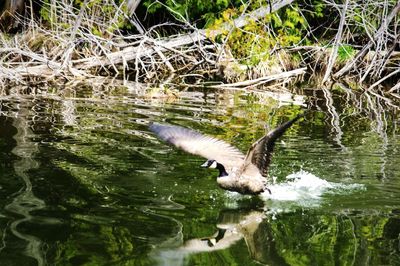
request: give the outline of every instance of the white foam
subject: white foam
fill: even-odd
[[[289,175],[286,177],[286,181],[281,183],[274,183],[268,186],[271,191],[271,195],[267,192],[262,193],[261,197],[266,200],[268,199],[276,201],[305,201],[316,200],[320,199],[323,194],[328,191],[331,193],[335,193],[335,191],[342,192],[349,191],[357,189],[363,189],[365,186],[358,184],[348,184],[348,185],[340,183],[329,182],[301,169],[300,171]]]
[[[304,170],[300,170],[287,176],[285,181],[277,183],[276,178],[272,178],[273,182],[267,186],[271,190],[271,194],[267,191],[262,193],[260,196],[262,200],[267,201],[265,206],[267,213],[276,213],[287,212],[300,207],[312,208],[321,206],[323,202],[323,196],[331,197],[332,195],[353,193],[358,190],[366,190],[365,186],[361,184],[354,184],[330,182]],[[246,198],[251,198],[251,196],[243,195],[236,192],[232,192],[226,191],[225,205],[230,208],[237,208],[240,201]]]

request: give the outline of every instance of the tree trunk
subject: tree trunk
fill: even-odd
[[[24,13],[25,5],[25,1],[23,0],[5,0],[5,1],[1,7],[0,5],[0,30],[8,32],[18,27],[18,20],[16,20],[16,16],[25,14]]]
[[[342,12],[338,31],[335,38],[331,55],[330,55],[327,68],[325,74],[323,78],[322,83],[325,83],[329,78],[331,74],[332,69],[336,60],[338,50],[342,37],[343,30],[346,19],[346,14],[349,2],[349,0],[346,0]]]
[[[140,0],[127,0],[127,4],[129,15],[131,15],[131,16],[135,13],[136,9],[140,3],[142,1]]]

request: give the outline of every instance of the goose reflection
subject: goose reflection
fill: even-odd
[[[262,260],[263,255],[263,251],[259,249],[264,245],[260,245],[259,240],[264,238],[262,230],[258,230],[260,225],[266,217],[264,212],[256,210],[241,211],[235,210],[221,211],[218,224],[216,225],[217,229],[213,235],[187,240],[177,248],[159,251],[156,257],[159,265],[182,265],[187,264],[186,258],[192,254],[207,252],[211,252],[226,249],[244,239],[245,242],[248,248],[250,257],[258,261]]]
[[[222,220],[217,226],[218,230],[213,236],[201,238],[192,239],[186,242],[179,250],[186,251],[193,253],[198,252],[214,251],[227,248],[244,238],[248,246],[250,251],[254,251],[254,234],[265,217],[263,213],[258,211],[252,211],[244,216],[233,213],[223,213]]]

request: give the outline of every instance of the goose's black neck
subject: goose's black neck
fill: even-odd
[[[219,171],[219,176],[217,177],[221,177],[228,176],[228,174],[225,169],[225,167],[221,164],[219,163],[218,162],[216,167]]]

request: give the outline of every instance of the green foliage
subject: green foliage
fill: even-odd
[[[341,45],[338,49],[338,61],[340,62],[344,62],[352,58],[356,53],[355,49],[352,46],[348,45]]]
[[[147,12],[151,14],[155,14],[157,12],[168,12],[175,16],[176,19],[181,21],[183,20],[187,20],[191,22],[195,22],[201,27],[212,24],[219,16],[221,12],[230,7],[238,6],[241,1],[217,0],[208,0],[204,1],[200,0],[168,0],[161,2],[162,1],[144,0],[143,5],[147,8]]]
[[[324,15],[324,11],[326,7],[326,5],[323,1],[317,0],[313,0],[315,1],[312,1],[313,12],[310,12],[309,15],[313,18],[322,18]]]
[[[270,51],[275,48],[279,47],[295,45],[301,41],[304,30],[307,26],[307,23],[296,6],[283,8],[277,12],[268,15],[260,21],[248,21],[247,25],[242,29],[236,29],[228,35],[227,31],[219,38],[222,40],[228,36],[228,44],[234,56],[249,65],[256,65],[261,61],[270,60]],[[223,23],[231,23],[233,19],[241,15],[244,8],[243,6],[237,9],[228,9],[221,13],[220,18],[216,19],[209,29],[219,29]],[[260,6],[254,6],[253,10]]]
[[[49,27],[60,27],[64,29],[71,28],[71,20],[75,20],[77,15],[79,14],[82,8],[84,8],[84,15],[86,19],[81,20],[81,27],[91,31],[95,35],[102,37],[119,29],[131,29],[132,25],[125,18],[124,12],[126,14],[128,9],[127,8],[126,1],[120,0],[97,0],[89,1],[84,7],[84,1],[80,0],[75,0],[71,2],[71,10],[73,10],[75,16],[73,18],[67,13],[62,16],[60,14],[64,8],[60,3],[48,0],[44,0],[39,13],[42,20],[47,23]]]
[[[49,0],[44,0],[42,8],[40,10],[40,15],[41,19],[51,24],[56,20],[54,12],[52,12],[52,9],[51,9]]]

